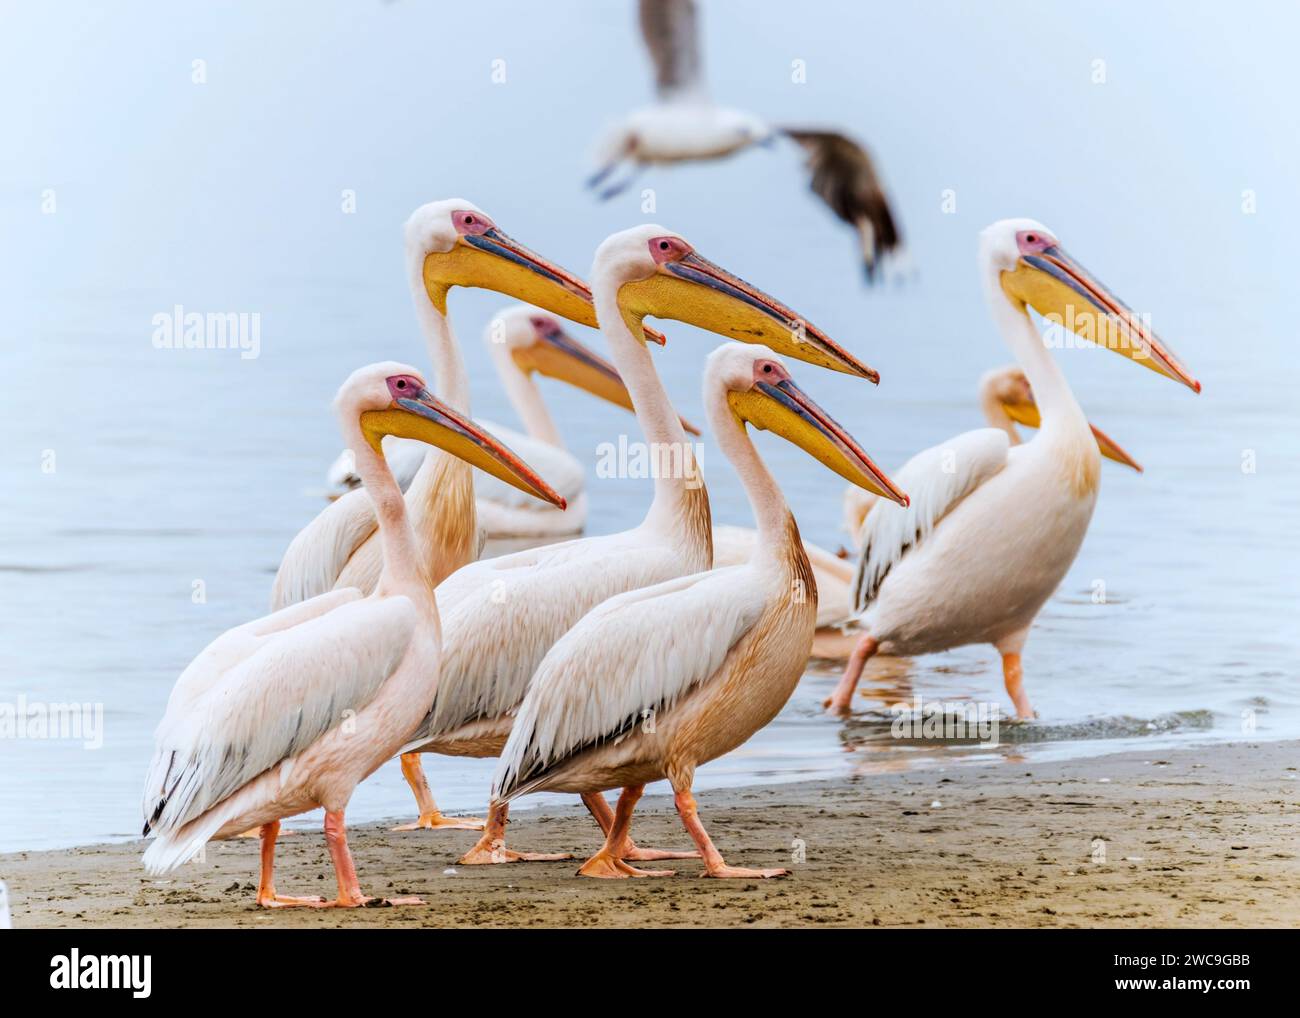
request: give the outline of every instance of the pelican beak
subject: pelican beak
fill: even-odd
[[[837,423],[790,379],[774,382],[756,381],[752,388],[744,392],[734,391],[728,392],[728,401],[737,418],[758,428],[779,434],[852,483],[872,493],[906,506],[910,500],[871,459],[852,436]]]
[[[495,226],[480,234],[462,234],[448,252],[431,252],[425,258],[423,273],[426,290],[439,312],[446,313],[446,294],[452,286],[476,287],[491,290],[514,297],[591,328],[598,328],[591,290],[584,281],[561,267],[547,260],[506,235]],[[664,345],[665,339],[661,333],[647,327],[644,334],[647,340]]]
[[[1094,425],[1090,425],[1102,456],[1131,468],[1140,473],[1144,471],[1142,466],[1102,430]],[[1022,402],[1001,401],[1002,408],[1010,419],[1023,426],[1038,429],[1041,425],[1041,416],[1034,401]]]
[[[1013,421],[1026,427],[1036,429],[1041,426],[1041,416],[1036,403],[1031,400],[1023,401],[1000,400],[999,402],[1006,415]]]
[[[1059,246],[1050,246],[1035,254],[1022,254],[1014,270],[1002,272],[1001,283],[1004,291],[1015,301],[1032,307],[1051,322],[1069,329],[1082,338],[1113,350],[1200,393],[1201,386],[1176,356],[1151,329],[1148,323],[1114,295],[1111,290],[1089,273]]]
[[[566,508],[566,500],[555,491],[529,466],[498,440],[475,423],[453,410],[426,390],[420,390],[411,396],[396,399],[387,410],[363,412],[360,419],[362,430],[371,446],[382,456],[382,438],[387,435],[415,439],[442,449],[526,493],[562,509]]]
[[[775,352],[819,366],[879,382],[879,373],[860,361],[795,312],[757,288],[692,251],[679,258],[658,265],[655,272],[643,280],[624,283],[619,292],[619,301],[634,335],[644,316],[677,320],[705,329],[730,339],[767,346]]]
[[[556,324],[539,330],[539,340],[531,346],[517,349],[513,354],[514,360],[521,370],[527,373],[532,371],[570,384],[610,403],[628,410],[634,410],[632,399],[616,368],[609,362],[566,333]],[[683,418],[680,423],[689,434],[699,435],[700,431]]]
[[[1094,425],[1090,425],[1092,431],[1097,442],[1101,456],[1129,467],[1139,473],[1143,473],[1143,467],[1102,430]]]

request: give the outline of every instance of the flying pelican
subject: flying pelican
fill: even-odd
[[[1023,370],[1018,365],[1008,365],[986,372],[980,379],[978,390],[980,406],[988,425],[1006,432],[1011,446],[1019,445],[1022,440],[1015,424],[1037,429],[1042,422],[1031,388]],[[850,535],[855,548],[861,548],[861,531],[865,518],[876,499],[853,486],[847,486],[843,495],[844,528]],[[1143,467],[1096,425],[1089,425],[1102,456],[1127,466],[1141,474]]]
[[[596,253],[591,276],[597,315],[614,362],[627,387],[646,440],[662,467],[654,471],[654,498],[642,525],[624,533],[575,540],[472,563],[449,577],[438,591],[443,608],[445,663],[434,705],[404,746],[402,768],[419,804],[420,819],[402,828],[442,826],[417,755],[422,752],[483,757],[499,754],[534,671],[551,645],[594,606],[614,595],[712,567],[711,522],[708,498],[692,449],[641,337],[645,316],[674,319],[732,338],[763,344],[796,358],[875,381],[879,376],[790,309],[696,253],[687,240],[656,225],[643,225],[607,237]],[[460,860],[465,864],[514,861],[528,857],[503,848],[507,806],[494,807],[481,841]],[[584,800],[604,828],[612,821],[609,806],[595,793]],[[628,846],[629,858],[664,857]]]
[[[428,392],[416,369],[387,361],[358,370],[344,383],[335,401],[336,414],[376,510],[383,560],[376,590],[367,596],[354,588],[336,590],[225,632],[205,648],[177,680],[160,725],[144,793],[144,833],[156,835],[143,857],[151,873],[165,873],[190,859],[208,840],[228,838],[257,825],[262,841],[258,904],[267,907],[298,905],[353,907],[365,904],[347,844],[344,811],[354,787],[399,749],[401,734],[417,722],[433,699],[440,663],[440,621],[428,573],[446,563],[430,563],[421,553],[400,491],[382,458],[382,437],[395,435],[422,440],[560,507],[564,502],[529,467],[491,436]],[[273,882],[274,851],[280,820],[321,806],[325,809],[324,831],[339,886],[336,900],[279,896]]]
[[[460,413],[469,414],[469,384],[464,362],[446,312],[447,293],[452,286],[473,286],[513,295],[574,321],[596,326],[589,288],[581,280],[507,237],[481,209],[460,198],[422,205],[409,218],[404,229],[408,281],[418,319],[437,376],[441,398]],[[366,593],[374,589],[381,563],[374,506],[359,489],[334,501],[296,536],[286,552],[275,580],[271,601],[273,611],[339,587],[356,587]],[[477,557],[480,541],[470,469],[456,458],[433,452],[426,455],[405,496],[422,554],[445,564],[449,572]],[[432,577],[437,584],[446,573]]]
[[[566,332],[557,317],[526,304],[501,310],[488,324],[483,335],[506,395],[526,429],[526,434],[481,418],[478,424],[537,467],[568,503],[564,511],[519,496],[513,488],[490,477],[475,478],[475,501],[479,523],[487,538],[559,537],[583,531],[588,509],[583,464],[564,447],[562,437],[542,397],[535,374],[561,380],[613,404],[631,410],[631,398],[613,366]],[[405,491],[426,453],[424,444],[392,438],[385,445],[385,456],[400,486]],[[349,490],[358,484],[350,452],[344,449],[329,470],[330,486]],[[691,424],[682,423],[691,434],[699,434]]]
[[[875,653],[912,657],[972,643],[991,643],[1001,655],[1005,686],[1020,718],[1034,716],[1023,686],[1021,652],[1034,618],[1072,564],[1091,520],[1101,470],[1098,444],[1061,371],[1028,314],[1030,307],[1046,318],[1058,339],[1072,339],[1067,329],[1199,392],[1200,386],[1148,325],[1063,250],[1049,229],[1030,219],[1000,220],[980,234],[979,269],[990,312],[1030,383],[1042,425],[1033,440],[1013,446],[1005,429],[970,431],[914,456],[895,476],[914,496],[907,513],[885,513],[875,508],[867,515],[853,593],[862,631],[842,679],[825,706],[847,711],[866,660]]]
[[[658,103],[633,112],[604,138],[599,147],[600,167],[587,183],[599,188],[625,161],[634,164],[625,179],[600,191],[601,198],[610,198],[628,187],[639,170],[647,164],[719,159],[756,145],[769,145],[777,135],[785,135],[803,147],[814,193],[843,221],[856,230],[868,282],[874,279],[883,257],[902,252],[902,237],[869,153],[860,145],[840,131],[772,126],[750,113],[716,105],[709,99],[703,78],[696,4],[691,0],[639,0],[640,29],[654,66]]]
[[[785,437],[841,476],[905,507],[908,501],[851,437],[802,391],[770,350],[727,343],[710,356],[704,384],[706,412],[717,442],[743,483],[757,522],[759,553],[748,564],[698,572],[614,597],[597,606],[560,639],[542,661],[525,696],[494,779],[493,808],[526,793],[545,790],[591,794],[624,787],[603,848],[579,869],[581,875],[611,878],[673,874],[639,870],[625,862],[622,853],[633,809],[647,782],[667,778],[672,784],[678,811],[703,860],[707,877],[783,877],[787,870],[728,867],[699,820],[692,790],[695,769],[742,744],[780,712],[804,673],[816,623],[817,590],[794,517],[746,431],[745,422]]]

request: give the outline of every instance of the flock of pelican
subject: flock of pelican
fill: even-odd
[[[560,858],[505,847],[509,803],[533,791],[575,792],[588,807],[605,840],[578,872],[608,878],[666,874],[633,863],[698,855],[709,877],[777,877],[786,871],[728,866],[700,820],[692,790],[695,768],[739,746],[774,717],[793,693],[822,630],[851,626],[849,664],[827,707],[848,710],[865,661],[875,653],[915,655],[986,642],[1001,652],[1007,692],[1019,716],[1031,716],[1019,656],[1032,621],[1078,552],[1096,501],[1101,456],[1141,469],[1114,441],[1088,423],[1028,312],[1063,321],[1107,321],[1121,341],[1103,344],[1199,392],[1199,385],[1155,334],[1034,220],[998,221],[980,235],[979,266],[989,307],[1018,363],[982,379],[979,400],[989,424],[917,454],[889,479],[854,438],[796,383],[782,356],[877,382],[878,374],[788,306],[703,257],[684,237],[655,225],[638,226],[609,236],[595,252],[590,285],[508,237],[482,209],[460,199],[421,206],[405,224],[407,278],[438,386],[435,396],[417,368],[387,361],[357,370],[343,384],[333,404],[347,451],[341,468],[358,485],[333,501],[292,540],[273,584],[272,613],[222,634],[198,655],[177,681],[158,729],[144,796],[147,869],[164,873],[191,858],[208,841],[255,830],[261,838],[260,906],[366,904],[347,844],[344,812],[354,787],[399,754],[419,815],[403,828],[482,828],[463,865]],[[583,467],[565,450],[531,374],[548,374],[631,411],[651,447],[679,451],[678,470],[658,471],[643,522],[625,533],[573,539],[483,559],[483,531],[546,538],[582,529]],[[714,439],[741,480],[752,508],[754,528],[715,527],[687,431],[657,374],[650,348],[666,340],[645,319],[685,322],[725,338],[703,365],[704,404]],[[858,553],[856,567],[804,542],[779,486],[750,440],[746,426],[779,434],[851,484],[844,509]],[[527,434],[472,419],[467,371],[446,307],[452,286],[486,288],[529,303],[502,313],[487,329],[494,365]],[[272,874],[280,820],[319,807],[339,889],[332,900],[279,895]],[[499,757],[486,820],[443,815],[423,774],[421,755]],[[631,817],[646,782],[668,779],[694,852],[643,849],[630,838]],[[612,360],[603,359],[567,333],[561,319],[600,328]],[[1038,430],[1022,443],[1016,424]],[[614,809],[603,794],[620,789]]]
[[[397,756],[418,814],[397,830],[463,828],[483,831],[461,865],[562,858],[506,847],[507,814],[514,799],[537,791],[576,793],[592,815],[603,840],[578,873],[602,879],[670,875],[633,864],[697,856],[711,878],[777,878],[787,871],[729,866],[701,822],[693,792],[695,769],[743,744],[783,709],[814,654],[848,658],[827,709],[850,711],[865,663],[875,654],[917,656],[979,642],[999,651],[1007,694],[1019,717],[1032,718],[1020,656],[1033,621],[1076,557],[1095,507],[1102,457],[1142,470],[1120,446],[1088,422],[1029,313],[1090,329],[1089,339],[1198,392],[1199,383],[1146,324],[1032,219],[999,220],[979,235],[978,268],[989,310],[1017,363],[982,378],[978,400],[988,425],[920,452],[890,476],[794,379],[789,361],[879,382],[877,373],[787,305],[705,258],[683,235],[649,224],[611,234],[596,249],[588,283],[511,238],[477,205],[455,198],[418,207],[404,226],[406,276],[435,386],[415,367],[388,361],[356,370],[333,401],[345,448],[328,473],[336,497],[289,543],[272,586],[271,613],[220,635],[179,676],[159,726],[143,795],[146,869],[167,873],[212,841],[251,831],[261,838],[260,906],[352,907],[367,904],[347,842],[345,811],[354,787]],[[601,180],[619,163],[714,157],[763,139],[771,131],[702,98],[693,3],[641,4],[664,101],[622,130]],[[582,461],[565,449],[534,376],[553,378],[632,412],[649,448],[670,453],[673,469],[657,470],[642,522],[623,533],[581,538],[589,506]],[[752,527],[715,526],[688,433],[656,371],[652,350],[666,338],[646,321],[688,323],[725,340],[700,360],[707,425],[749,497]],[[775,433],[849,483],[843,513],[854,551],[851,559],[804,542],[779,484],[750,439],[749,428]],[[484,288],[520,301],[493,318],[484,336],[498,380],[525,430],[475,420],[470,411],[470,378],[447,308],[453,287]],[[280,821],[319,807],[339,890],[331,900],[280,895],[273,878]],[[436,774],[445,757],[499,757],[485,819],[444,815],[423,772],[429,754]],[[694,851],[646,849],[631,839],[632,816],[646,783],[666,779]],[[874,199],[851,209],[870,272],[898,237],[886,206]],[[567,322],[600,329],[609,360],[571,336]],[[486,536],[533,539],[525,550],[484,557]]]

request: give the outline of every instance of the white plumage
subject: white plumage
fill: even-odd
[[[143,795],[144,833],[155,835],[142,859],[148,872],[162,874],[190,859],[207,841],[259,828],[263,842],[259,905],[324,905],[323,900],[287,898],[276,893],[272,878],[273,850],[281,819],[321,806],[326,810],[325,834],[338,878],[340,906],[364,904],[345,837],[343,811],[354,787],[397,750],[401,732],[418,720],[432,700],[439,672],[439,625],[428,571],[438,566],[418,556],[402,495],[371,443],[383,430],[403,430],[437,441],[474,442],[544,496],[558,499],[508,453],[430,394],[412,368],[386,362],[356,371],[341,388],[335,407],[348,445],[358,456],[367,491],[377,507],[383,562],[377,589],[366,597],[354,588],[329,592],[226,632],[208,645],[179,677],[157,730]]]
[[[912,549],[924,544],[938,522],[956,507],[961,500],[1005,467],[1010,446],[1006,433],[993,429],[978,429],[916,454],[892,476],[908,492],[911,502],[905,510],[876,501],[866,518],[860,532],[861,550],[854,576],[851,597],[855,612],[867,609],[890,570]]]
[[[405,733],[402,766],[422,811],[414,826],[432,826],[432,806],[416,752],[437,752],[480,756],[497,755],[530,679],[548,649],[591,608],[615,594],[707,568],[711,560],[707,493],[694,470],[685,476],[655,478],[655,499],[642,525],[623,533],[568,541],[468,564],[445,579],[437,592],[444,609],[445,658],[442,683],[425,720]],[[634,336],[617,303],[623,272],[645,272],[645,263],[654,266],[647,244],[657,227],[644,227],[611,237],[598,249],[593,267],[593,289],[602,328],[647,438],[688,450],[685,432],[662,386],[644,343]],[[504,814],[490,816],[483,840],[460,860],[466,864],[504,858],[497,841],[504,839]]]
[[[990,312],[1024,372],[1015,402],[1033,406],[1042,426],[1030,441],[1012,446],[1012,426],[971,431],[919,454],[898,473],[912,496],[912,508],[901,514],[874,505],[866,515],[853,596],[862,634],[827,707],[847,710],[866,661],[872,654],[919,655],[979,642],[992,644],[1001,653],[1006,689],[1020,717],[1034,716],[1022,684],[1021,651],[1035,617],[1065,576],[1084,539],[1096,502],[1100,473],[1099,442],[1111,457],[1135,467],[1136,463],[1087,422],[1053,356],[1028,315],[1029,306],[1053,322],[1070,322],[1136,362],[1199,391],[1199,386],[1161,341],[1093,276],[1066,253],[1045,226],[1032,220],[1004,220],[989,227],[980,236],[979,269]]]
[[[367,495],[374,502],[383,563],[375,590],[365,597],[356,589],[335,590],[226,632],[200,653],[175,684],[158,731],[143,794],[144,832],[155,835],[143,858],[149,873],[165,873],[186,861],[208,841],[258,828],[262,843],[258,904],[268,907],[328,904],[319,898],[291,898],[277,894],[273,881],[274,849],[281,819],[321,806],[325,811],[325,836],[338,880],[338,907],[365,905],[346,840],[344,809],[355,786],[395,753],[403,734],[429,709],[440,671],[440,629],[430,576],[447,565],[421,554],[407,516],[405,501],[380,453],[382,435],[396,433],[420,438],[513,479],[540,497],[559,504],[560,498],[506,448],[428,392],[422,379],[409,367],[387,362],[358,370],[344,384],[335,403],[347,446],[355,453]]]
[[[902,502],[907,499],[878,471],[853,440],[801,391],[769,350],[732,343],[715,350],[705,372],[705,406],[719,446],[742,479],[757,522],[753,556],[744,564],[685,576],[614,597],[588,613],[545,655],[528,688],[494,778],[494,809],[529,791],[567,791],[589,796],[615,786],[624,789],[603,848],[578,871],[583,875],[610,878],[655,875],[629,866],[625,852],[632,809],[646,782],[666,777],[672,784],[678,810],[703,859],[706,874],[715,877],[776,877],[787,871],[728,867],[699,820],[691,788],[696,768],[741,744],[776,715],[797,684],[813,640],[818,597],[798,530],[776,483],[746,434],[745,422],[782,434],[847,478],[856,478]]]
[[[521,736],[512,737],[502,755],[497,778],[498,787],[518,787],[517,795],[527,791],[527,781],[560,759],[580,749],[618,739],[633,727],[674,706],[684,695],[716,673],[735,643],[756,624],[772,591],[762,571],[747,564],[678,578],[608,599],[584,616],[546,655],[532,679],[512,730]]]
[[[473,563],[457,571],[439,587],[445,650],[442,679],[428,716],[402,751],[411,752],[482,718],[495,719],[514,711],[522,699],[538,663],[554,643],[591,609],[614,595],[661,581],[664,577],[690,570],[699,555],[691,540],[681,548],[655,531],[639,528],[632,531],[531,549]]]
[[[277,766],[279,779],[266,784],[272,797],[278,797],[300,777],[292,772],[299,756],[350,716],[362,714],[408,653],[420,621],[408,598],[364,599],[356,589],[333,592],[225,633],[205,649],[179,678],[155,737],[156,749],[146,779],[145,810],[150,829],[160,833],[143,855],[147,871],[161,874],[189,859],[205,842],[258,805],[232,795]],[[234,824],[242,831],[253,825],[253,819]]]

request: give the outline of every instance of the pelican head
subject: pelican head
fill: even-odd
[[[906,506],[910,501],[871,459],[856,440],[796,385],[784,364],[766,347],[728,343],[711,353],[706,370],[706,405],[717,406],[720,401],[710,399],[709,387],[720,388],[725,394],[726,404],[737,421],[780,435],[850,482],[872,493]],[[714,420],[715,431],[726,422]]]
[[[375,452],[382,457],[382,439],[388,435],[419,440],[442,449],[526,493],[564,509],[567,503],[531,468],[499,441],[472,421],[453,410],[431,393],[419,373],[410,366],[394,362],[384,362],[358,369],[343,384],[335,400],[336,411],[346,430],[351,422],[357,422],[366,441]]]
[[[429,298],[440,312],[446,314],[446,296],[452,286],[479,287],[522,299],[571,320],[593,327],[597,325],[590,287],[578,277],[523,246],[505,234],[483,210],[463,199],[449,199],[426,204],[413,211],[404,228],[408,264],[419,274]],[[647,338],[662,344],[663,336],[648,332]]]
[[[1008,420],[1026,427],[1036,429],[1041,426],[1041,416],[1033,395],[1032,389],[1022,369],[1014,365],[987,372],[980,381],[980,398],[992,423],[999,423],[993,415],[999,413]],[[1143,472],[1143,467],[1117,443],[1098,427],[1089,423],[1102,456],[1131,468],[1139,473]],[[1011,428],[1013,444],[1018,440]]]
[[[878,382],[880,376],[802,317],[762,291],[699,255],[684,238],[662,227],[648,224],[617,233],[604,240],[596,254],[592,276],[616,284],[620,312],[635,336],[645,316],[682,321],[735,340],[762,345],[793,358]]]
[[[524,375],[535,373],[565,382],[624,409],[633,410],[632,398],[615,366],[566,332],[558,318],[543,310],[529,305],[516,305],[502,311],[494,317],[484,336],[493,358],[507,356]],[[682,418],[682,426],[691,434],[699,434],[699,430]]]
[[[979,254],[1003,292],[1017,307],[1031,307],[1056,326],[1061,326],[1090,341],[1113,350],[1198,392],[1200,385],[1142,317],[1134,312],[1064,250],[1054,234],[1039,222],[1029,219],[1012,219],[996,222],[981,233]]]

